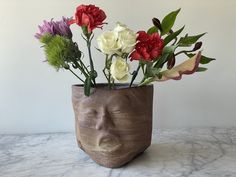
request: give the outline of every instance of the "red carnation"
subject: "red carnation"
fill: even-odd
[[[135,47],[135,49],[131,54],[130,59],[131,57],[131,61],[134,60],[142,60],[151,61],[155,59],[161,55],[164,45],[164,43],[162,39],[160,37],[158,33],[154,33],[150,35],[148,34],[144,31],[139,31],[137,40],[138,42]]]
[[[106,24],[103,22],[106,18],[106,15],[104,11],[94,5],[81,5],[76,8],[75,19],[71,21],[70,20],[70,24],[76,23],[77,25],[82,26],[86,26],[88,31],[88,33],[90,33],[96,28],[102,28],[103,24]]]

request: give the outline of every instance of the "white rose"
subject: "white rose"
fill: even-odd
[[[117,21],[116,26],[113,30],[113,31],[118,33],[124,30],[128,29],[129,28],[125,25],[119,22],[118,23]]]
[[[128,80],[129,76],[129,66],[127,62],[125,61],[126,60],[120,57],[117,57],[115,61],[111,64],[110,70],[112,78],[120,82],[124,82]]]
[[[128,29],[127,29],[125,30],[124,30],[120,32],[119,33],[118,38],[118,42],[121,47],[121,52],[124,53],[129,53],[133,51],[135,47],[137,35],[132,30]]]
[[[104,54],[110,54],[108,55],[113,54],[118,52],[118,51],[121,47],[117,41],[118,39],[117,33],[113,31],[108,31],[106,32],[105,32],[99,36],[98,36],[97,40],[99,48]]]
[[[136,42],[137,35],[134,31],[130,30],[127,26],[119,22],[117,22],[116,26],[113,31],[117,33],[118,37],[118,42],[119,44],[117,45],[121,46],[121,49],[120,49],[122,53],[128,53],[132,52],[135,46]]]

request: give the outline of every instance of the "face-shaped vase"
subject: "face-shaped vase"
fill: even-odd
[[[101,165],[112,168],[119,167],[125,164],[133,159],[147,148],[151,144],[152,124],[153,85],[129,88],[121,86],[117,86],[114,90],[110,90],[104,85],[99,85],[93,89],[91,95],[88,97],[84,95],[83,87],[75,84],[72,88],[72,101],[75,114],[76,132],[78,145],[96,162]]]

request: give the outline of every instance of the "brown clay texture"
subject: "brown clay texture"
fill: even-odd
[[[137,87],[127,88],[127,86],[118,86],[113,90],[109,90],[106,85],[99,84],[96,88],[92,89],[92,94],[88,97],[84,95],[83,87],[79,85],[72,85],[72,99],[75,116],[76,132],[77,141],[80,148],[86,152],[94,161],[103,166],[111,168],[117,168],[129,162],[151,145],[152,125],[153,90],[153,85]]]

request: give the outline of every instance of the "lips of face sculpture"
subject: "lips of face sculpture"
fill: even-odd
[[[143,102],[151,102],[144,99],[137,98],[135,93],[131,94],[115,92],[111,94],[106,98],[101,99],[101,95],[97,94],[93,94],[89,97],[85,97],[81,100],[77,106],[77,124],[80,138],[80,142],[83,148],[86,152],[92,156],[100,157],[111,160],[114,158],[117,162],[117,158],[121,161],[129,155],[131,154],[135,154],[149,145],[145,142],[149,136],[147,132],[143,130],[151,129],[151,119],[150,110],[143,110]]]

